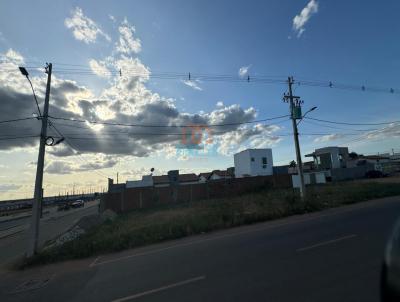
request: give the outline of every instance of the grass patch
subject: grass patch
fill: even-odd
[[[336,184],[308,187],[306,199],[303,203],[292,189],[279,189],[262,190],[227,199],[220,199],[200,201],[139,210],[119,215],[113,222],[108,221],[94,228],[80,237],[61,246],[43,250],[36,255],[20,264],[19,269],[31,265],[42,264],[71,259],[82,258],[104,253],[118,251],[159,242],[236,226],[275,219],[297,214],[301,214],[388,196],[400,195],[400,186],[395,183],[369,183],[345,182]]]

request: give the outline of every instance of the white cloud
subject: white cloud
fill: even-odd
[[[239,71],[238,72],[239,77],[243,78],[248,75],[249,69],[250,69],[252,65],[247,65],[249,66],[244,66],[240,67]]]
[[[129,54],[138,53],[141,51],[141,43],[140,39],[134,37],[135,29],[135,27],[130,24],[127,20],[126,17],[123,22],[121,24],[118,29],[120,34],[119,40],[116,44],[116,50],[117,52],[129,55]]]
[[[323,142],[327,142],[339,139],[343,137],[343,135],[339,134],[328,134],[330,135],[325,135],[318,137],[314,139],[314,142],[319,143]]]
[[[100,77],[106,78],[110,78],[111,77],[111,73],[106,66],[105,62],[103,61],[98,61],[94,59],[92,59],[89,61],[89,65],[93,72]]]
[[[221,136],[218,140],[218,152],[225,155],[231,155],[247,148],[263,148],[272,147],[282,140],[279,136],[274,135],[274,132],[280,130],[280,127],[275,125],[269,125],[257,124],[252,126],[247,125],[241,126],[235,131],[229,132]]]
[[[297,34],[298,39],[304,32],[306,23],[308,22],[312,15],[316,14],[318,11],[318,2],[315,0],[310,0],[307,5],[303,8],[301,12],[293,18],[293,29]]]
[[[187,86],[193,88],[195,90],[201,91],[203,90],[199,85],[200,81],[196,80],[182,80],[182,84],[183,83]]]
[[[4,59],[6,59],[16,64],[19,64],[24,63],[24,59],[22,55],[16,51],[10,48],[5,54],[4,57]]]
[[[391,124],[378,130],[373,131],[369,132],[365,135],[365,138],[368,139],[373,140],[378,139],[395,138],[400,137],[400,123],[391,123]]]
[[[108,168],[110,168],[116,165],[118,161],[114,158],[110,156],[104,155],[97,155],[89,158],[85,160],[85,162],[77,161],[73,158],[69,160],[54,160],[49,163],[45,168],[45,172],[51,174],[70,174],[74,172],[81,172],[97,170]]]
[[[65,26],[69,29],[72,29],[74,37],[78,40],[82,41],[88,44],[96,42],[97,36],[100,35],[104,37],[107,41],[111,41],[110,36],[103,32],[99,26],[91,19],[84,15],[82,9],[77,6],[72,12],[71,18],[66,18],[64,22]]]
[[[173,131],[171,128],[124,127],[93,125],[86,123],[77,124],[73,122],[54,120],[57,129],[65,135],[72,148],[65,142],[49,150],[52,161],[46,168],[48,173],[69,174],[89,169],[99,168],[114,164],[110,158],[98,158],[99,155],[121,158],[121,156],[138,157],[145,157],[156,154],[168,155],[174,148],[182,143],[182,135],[168,135],[172,132],[180,134],[185,130],[178,125],[230,124],[213,130],[224,132],[213,135],[218,146],[222,143],[221,152],[228,149],[231,138],[238,142],[244,141],[246,146],[258,146],[275,143],[279,139],[271,134],[272,129],[265,126],[240,126],[240,123],[246,123],[255,119],[257,113],[254,108],[244,108],[237,104],[226,106],[220,101],[214,110],[207,112],[189,113],[177,108],[175,99],[165,97],[149,89],[146,84],[150,78],[151,70],[138,58],[132,56],[140,49],[127,41],[133,38],[134,29],[125,19],[121,27],[126,27],[133,34],[128,36],[124,30],[119,32],[119,41],[109,56],[88,62],[92,69],[102,76],[107,76],[109,80],[106,87],[96,95],[92,90],[73,81],[53,76],[52,85],[51,112],[52,116],[70,119],[79,119],[103,121],[113,123],[155,125],[174,125]],[[6,119],[10,116],[29,116],[36,110],[29,86],[19,72],[16,63],[11,59],[19,57],[9,51],[0,55],[5,58],[5,62],[0,62],[0,68],[16,70],[6,74],[0,74],[0,98],[2,105],[0,112],[0,119]],[[37,144],[37,138],[18,140],[8,140],[0,141],[0,150],[14,150],[19,147],[28,150]],[[40,134],[40,122],[36,120],[21,122],[18,130],[24,133]],[[44,97],[46,82],[44,77],[32,75],[32,79],[41,105]],[[195,79],[183,83],[196,90],[201,90],[201,81]],[[87,158],[92,164],[86,167],[77,163],[77,153]],[[3,125],[4,133],[14,134],[12,125]],[[121,70],[121,74],[114,74],[110,70]],[[57,135],[51,127],[48,135]],[[239,135],[233,134],[239,129]],[[54,158],[62,159],[55,162]]]
[[[113,22],[115,23],[116,21],[116,19],[113,15],[109,14],[109,19]]]

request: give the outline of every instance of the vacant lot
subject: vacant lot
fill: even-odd
[[[106,222],[78,238],[59,247],[50,248],[42,251],[38,255],[26,262],[22,266],[86,257],[102,253],[122,250],[162,241],[240,225],[275,219],[291,215],[311,212],[381,197],[400,195],[400,186],[396,183],[348,182],[347,183],[331,184],[322,186],[308,187],[306,201],[300,201],[297,193],[290,189],[281,190],[265,189],[228,199],[219,199],[179,204],[143,210],[138,210],[121,215],[116,220]]]

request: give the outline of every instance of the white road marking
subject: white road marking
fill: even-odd
[[[191,283],[196,282],[202,280],[206,278],[205,276],[200,276],[193,278],[189,279],[175,283],[164,286],[146,291],[129,296],[113,300],[112,302],[121,302],[131,300],[133,300],[140,297],[152,294],[169,289],[176,287],[182,286]]]
[[[296,250],[297,252],[301,252],[312,249],[318,247],[331,244],[348,239],[356,237],[358,235],[353,234],[345,236],[335,239],[322,242],[306,247],[301,248]]]
[[[94,266],[100,258],[100,256],[99,256],[88,266],[90,267]]]

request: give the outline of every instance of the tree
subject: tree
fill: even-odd
[[[295,161],[293,160],[289,163],[289,167],[296,167],[297,165]]]
[[[350,154],[349,152],[349,157],[352,159],[356,159],[360,156],[355,152],[351,152]]]

